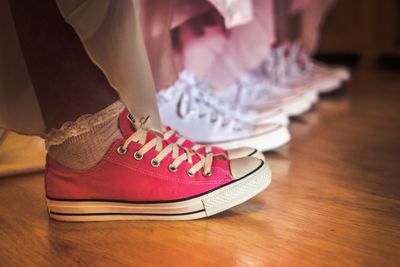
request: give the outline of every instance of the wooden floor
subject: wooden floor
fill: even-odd
[[[186,222],[141,222],[65,223],[49,220],[46,213],[43,186],[43,174],[4,178],[0,179],[0,266],[155,266],[400,266],[400,73],[376,73],[358,72],[342,92],[324,97],[313,110],[291,124],[293,141],[278,153],[267,155],[273,170],[273,182],[267,190],[248,202],[218,216],[202,220]]]

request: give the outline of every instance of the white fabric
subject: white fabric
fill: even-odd
[[[253,10],[253,0],[207,0],[214,5],[219,12],[220,12],[224,19],[224,23],[226,28],[231,28],[239,26],[248,23],[252,21],[254,17]]]

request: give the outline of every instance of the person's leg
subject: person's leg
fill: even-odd
[[[205,76],[213,66],[220,54],[224,53],[223,49],[226,45],[227,39],[226,33],[224,31],[222,17],[213,10],[206,14],[192,19],[179,27],[179,36],[184,69],[191,71],[200,77],[205,78]],[[230,77],[228,70],[224,68],[218,68],[216,73],[220,78],[225,77],[226,73]]]
[[[292,32],[290,28],[291,23],[290,22],[290,16],[289,9],[291,0],[274,0],[274,4],[275,24],[276,25],[275,29],[277,41],[281,43],[286,42],[291,40],[291,32]]]
[[[92,166],[100,160],[113,141],[121,136],[118,131],[117,118],[122,106],[121,102],[116,102],[119,98],[117,92],[111,87],[102,71],[89,58],[73,28],[65,22],[53,0],[33,1],[20,1],[10,1],[10,5],[22,51],[36,94],[49,137],[46,141],[49,146],[49,155],[66,166],[77,168],[87,168]],[[85,115],[85,119],[81,118]],[[79,122],[75,121],[79,118]]]
[[[73,28],[65,22],[53,0],[29,1],[16,0],[9,2],[23,53],[40,106],[47,130],[60,128],[65,121],[73,121],[85,114],[93,114],[118,100],[118,94],[109,84],[101,70],[90,60]]]
[[[309,4],[305,6],[301,13],[301,33],[300,38],[304,46],[308,53],[313,54],[317,48],[319,40],[320,34],[321,26],[328,12],[335,2],[335,0],[312,0]]]
[[[223,52],[219,54],[212,66],[205,75],[205,79],[216,89],[225,89],[231,85],[245,74],[259,66],[269,55],[272,45],[275,41],[274,24],[274,4],[272,0],[259,0],[253,1],[254,9],[254,18],[252,22],[232,28],[228,31],[225,44],[222,50]]]
[[[178,75],[178,69],[175,65],[174,56],[172,45],[171,33],[172,21],[175,10],[176,2],[175,0],[169,0],[167,1],[142,1],[140,18],[141,22],[141,29],[146,46],[146,48],[156,88],[158,90],[165,88],[173,84]]]

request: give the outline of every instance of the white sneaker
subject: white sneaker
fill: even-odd
[[[196,90],[207,103],[220,112],[225,113],[232,114],[232,117],[240,121],[250,124],[275,124],[288,125],[289,121],[288,117],[281,107],[276,105],[271,105],[255,108],[243,107],[220,97],[215,93],[211,89],[206,81],[203,80],[198,77],[192,72],[186,70],[180,73],[180,80],[188,84],[191,90]]]
[[[303,69],[310,72],[315,72],[314,75],[320,75],[325,71],[324,75],[327,76],[333,77],[337,79],[341,82],[347,81],[351,78],[351,74],[348,68],[341,66],[329,66],[329,65],[314,61],[299,42],[295,42],[294,44],[290,46],[290,52],[292,55],[292,59],[296,60],[297,57],[297,62],[301,64],[301,65],[297,64],[296,63],[297,67],[301,67],[303,64]]]
[[[319,93],[326,93],[331,92],[337,90],[341,88],[342,83],[349,80],[351,76],[349,71],[347,68],[338,66],[332,67],[319,63],[314,63],[312,75],[314,77],[318,77],[321,85],[317,89]],[[336,84],[334,81],[336,78]]]
[[[265,75],[256,70],[254,72],[250,72],[242,77],[238,83],[225,91],[225,97],[234,96],[230,101],[235,101],[235,104],[246,107],[253,108],[257,108],[279,104],[285,112],[287,116],[297,116],[309,110],[312,106],[311,102],[306,94],[294,88],[291,90],[288,88],[284,88],[269,81]]]
[[[158,93],[157,97],[161,120],[166,125],[170,126],[194,142],[202,144],[208,144],[218,146],[224,149],[230,149],[240,147],[253,147],[260,151],[266,151],[275,149],[287,143],[290,139],[290,135],[286,126],[278,124],[261,124],[257,125],[245,123],[236,119],[233,115],[220,110],[216,110],[213,106],[206,102],[198,90],[193,90],[179,80],[177,83],[169,88]]]
[[[318,92],[315,88],[323,86],[323,81],[311,78],[311,71],[307,70],[312,67],[308,64],[301,67],[297,60],[297,53],[295,49],[291,50],[285,46],[281,46],[272,50],[272,54],[261,68],[263,69],[265,74],[272,83],[284,88],[304,93],[307,98],[311,103],[311,105],[315,104],[318,100]],[[335,80],[334,86],[340,84]]]
[[[323,93],[333,91],[339,89],[341,86],[342,82],[346,81],[350,78],[350,74],[349,70],[343,67],[332,67],[319,63],[315,63],[305,51],[299,43],[296,43],[292,45],[283,45],[275,49],[273,53],[275,58],[279,62],[278,64],[281,68],[281,75],[283,70],[283,80],[287,81],[285,82],[309,85],[311,87],[318,93]]]

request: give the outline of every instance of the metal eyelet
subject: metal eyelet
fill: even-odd
[[[150,164],[154,167],[159,167],[160,165],[160,163],[157,159],[153,158],[150,163],[152,163]]]
[[[204,176],[208,177],[211,176],[211,172],[206,172],[208,173],[203,173],[203,177]]]
[[[189,171],[186,171],[187,175],[191,177],[194,175],[194,174]]]
[[[171,165],[168,166],[169,171],[174,172],[178,171],[177,170],[177,168],[175,166]]]
[[[116,150],[119,155],[125,155],[127,153],[127,149],[126,149],[121,145],[122,146],[118,146],[117,149],[118,150]]]
[[[139,160],[141,160],[143,157],[142,153],[141,155],[137,150],[133,155],[134,159]]]

